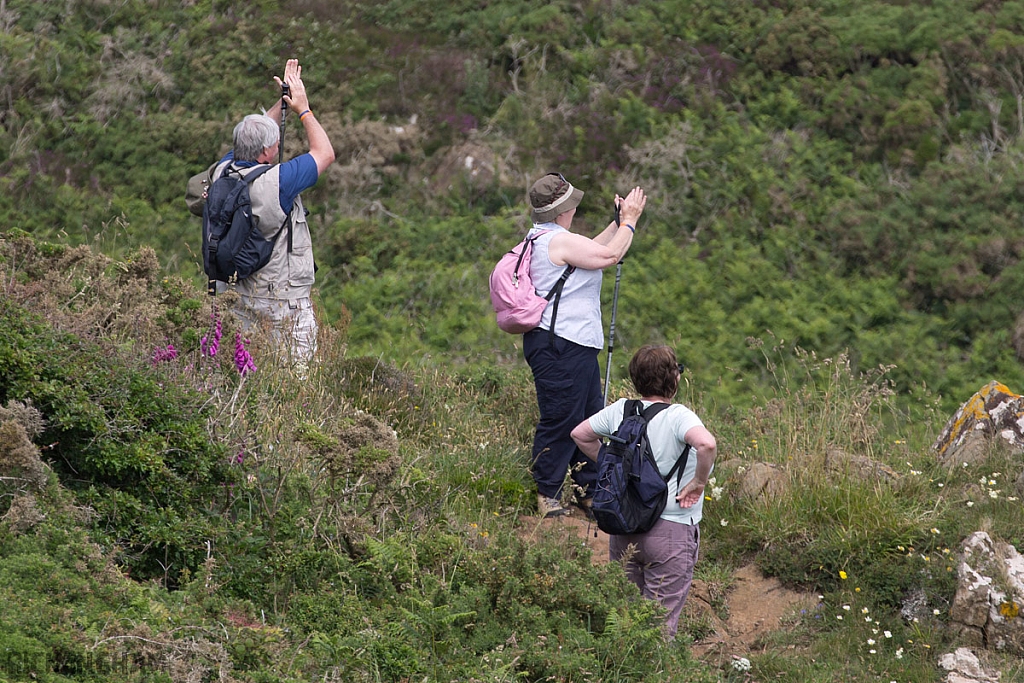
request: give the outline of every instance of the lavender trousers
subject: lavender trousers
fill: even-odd
[[[626,557],[624,568],[630,581],[637,585],[644,597],[659,602],[667,611],[664,633],[667,639],[671,640],[675,638],[681,613],[691,586],[699,549],[699,525],[690,525],[659,519],[649,532],[639,534],[610,536],[609,541],[610,560],[614,562]]]

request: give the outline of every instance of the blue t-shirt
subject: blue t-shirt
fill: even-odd
[[[318,179],[318,173],[315,159],[308,152],[287,161],[280,165],[280,186],[279,197],[282,210],[286,215],[290,214],[296,197],[303,191],[315,185]],[[243,168],[259,165],[259,162],[243,161],[237,161],[236,165]],[[233,149],[222,158],[221,163],[233,160]]]

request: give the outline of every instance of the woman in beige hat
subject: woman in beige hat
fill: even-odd
[[[571,437],[571,430],[587,417],[604,408],[597,355],[605,345],[600,300],[603,269],[619,263],[628,250],[647,199],[642,189],[636,186],[624,198],[614,195],[619,217],[592,239],[571,231],[571,223],[584,194],[558,173],[549,173],[534,183],[529,192],[534,225],[526,237],[535,237],[530,274],[538,294],[547,295],[569,271],[559,296],[550,300],[538,327],[524,334],[524,355],[533,372],[540,413],[533,445],[531,470],[538,488],[538,510],[546,518],[570,513],[561,503],[565,473],[572,471],[577,503],[587,512],[597,467],[580,451]]]

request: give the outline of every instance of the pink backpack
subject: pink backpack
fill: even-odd
[[[522,334],[536,328],[540,323],[544,311],[549,301],[554,297],[554,307],[551,326],[553,331],[558,302],[564,283],[575,267],[568,266],[547,296],[537,294],[530,275],[530,260],[532,256],[534,241],[548,231],[543,231],[524,240],[500,259],[490,275],[490,297],[499,328],[511,334]]]

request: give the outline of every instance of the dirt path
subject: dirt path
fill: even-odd
[[[764,636],[785,627],[785,619],[802,609],[812,608],[817,600],[817,595],[793,591],[785,588],[776,579],[764,577],[756,567],[750,565],[737,569],[723,598],[716,594],[717,588],[695,578],[686,606],[687,615],[698,615],[710,621],[715,632],[693,645],[694,654],[709,665],[721,666],[736,656],[744,656],[765,650]],[[521,518],[521,527],[527,539],[552,528],[564,529],[567,533],[585,543],[592,549],[592,561],[596,564],[606,563],[608,559],[608,536],[575,512],[573,516],[544,520],[528,517]]]

